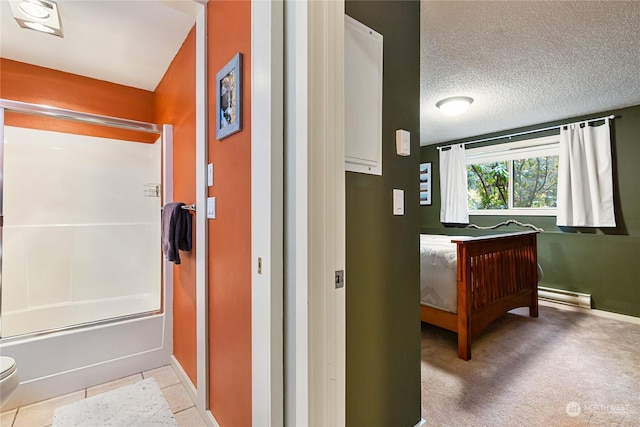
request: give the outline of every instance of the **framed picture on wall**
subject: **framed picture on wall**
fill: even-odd
[[[221,140],[241,130],[242,128],[242,110],[241,106],[242,88],[242,54],[238,53],[216,74],[216,139]]]
[[[420,185],[419,189],[420,203],[421,206],[429,206],[432,204],[431,197],[431,191],[432,187],[431,180],[431,162],[420,163],[420,171],[419,175],[420,179]]]

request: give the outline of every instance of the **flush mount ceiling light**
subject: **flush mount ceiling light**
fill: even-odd
[[[26,28],[63,37],[61,22],[57,5],[55,1],[51,0],[9,0],[10,5],[14,18],[22,28]]]
[[[444,114],[448,115],[453,116],[461,114],[466,111],[473,101],[473,98],[469,97],[464,97],[460,96],[458,97],[452,97],[441,100],[436,103],[436,107],[440,109]]]

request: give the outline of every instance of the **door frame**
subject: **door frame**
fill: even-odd
[[[251,130],[251,229],[252,277],[251,281],[252,401],[252,425],[276,426],[284,424],[284,395],[283,274],[284,262],[283,229],[284,225],[283,210],[283,124],[284,120],[283,97],[283,29],[284,10],[282,1],[252,0],[251,9],[252,28],[251,33]]]
[[[344,127],[344,0],[326,2],[285,2],[285,9],[285,243],[285,378],[286,382],[285,419],[287,425],[322,425],[339,426],[345,424],[346,356],[346,315],[345,310],[346,274],[343,287],[335,288],[335,271],[345,270],[345,195]]]
[[[344,65],[344,0],[326,2],[270,1],[252,0],[252,254],[252,424],[257,425],[345,425],[346,326],[345,287],[335,288],[335,271],[345,270]]]

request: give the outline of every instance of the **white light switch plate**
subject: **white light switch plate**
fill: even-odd
[[[210,219],[215,219],[216,217],[216,198],[214,197],[208,197],[207,200],[207,218]]]
[[[404,191],[400,189],[393,189],[393,214],[396,215],[404,215]]]
[[[213,185],[213,164],[208,164],[207,169],[207,183],[208,187],[214,186]]]

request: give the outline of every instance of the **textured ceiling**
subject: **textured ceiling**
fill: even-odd
[[[640,1],[421,1],[421,145],[427,145],[595,113],[640,104]],[[472,96],[475,101],[463,115],[455,117],[446,116],[434,107],[437,101],[448,96]]]
[[[421,1],[421,145],[432,144],[640,104],[640,1]],[[0,53],[3,57],[148,90],[154,90],[193,24],[200,6],[191,0],[122,1],[118,0],[59,0],[65,38],[61,38],[19,28],[11,15],[7,0],[0,0]],[[466,113],[457,117],[445,116],[434,107],[437,100],[454,95],[472,96],[475,101]]]
[[[0,55],[5,58],[151,91],[155,89],[195,22],[195,16],[201,6],[191,0],[159,0],[137,1],[107,0],[58,0],[64,38],[20,28],[13,17],[7,0],[0,0]]]

